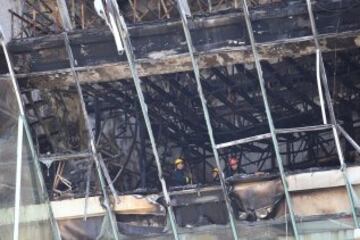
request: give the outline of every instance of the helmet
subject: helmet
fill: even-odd
[[[181,163],[183,163],[185,162],[181,159],[179,158],[175,160],[174,164],[177,165]]]
[[[212,169],[212,173],[213,172],[219,173],[219,169],[215,167],[215,168]]]
[[[238,160],[234,157],[230,157],[232,158],[229,158],[228,163],[231,167],[232,166],[236,164],[238,164]]]

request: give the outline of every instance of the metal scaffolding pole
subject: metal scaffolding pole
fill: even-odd
[[[108,175],[106,171],[106,166],[100,166],[105,163],[100,162],[97,151],[95,141],[94,134],[93,134],[89,118],[84,100],[82,89],[80,85],[79,78],[77,73],[75,69],[75,62],[72,50],[70,44],[67,32],[64,32],[64,41],[68,56],[71,69],[80,101],[81,108],[85,122],[86,129],[88,134],[88,146],[92,154],[92,157],[95,163],[96,169],[99,179],[101,188],[104,198],[104,205],[109,215],[110,222],[113,233],[115,239],[119,239],[118,232],[119,234],[115,216],[110,206],[110,200],[106,190],[106,183],[103,175],[101,169],[103,169],[104,173]],[[117,194],[115,189],[112,184],[111,180],[108,179],[109,186],[117,202]]]
[[[263,76],[262,68],[260,62],[258,53],[255,45],[255,41],[253,33],[247,1],[243,0],[243,6],[244,16],[249,37],[253,54],[256,67],[257,73],[262,95],[269,127],[276,157],[277,163],[284,188],[285,196],[289,211],[294,233],[296,239],[298,240],[300,239],[297,227],[294,213],[290,195],[288,190],[288,186],[285,175],[282,159],[280,153],[279,146],[276,134],[275,126],[274,125],[270,108],[268,101],[266,92],[265,83]]]
[[[316,49],[318,53],[319,63],[319,69],[321,74],[322,82],[324,89],[325,99],[328,107],[335,143],[340,163],[340,171],[342,172],[350,203],[353,220],[356,228],[359,228],[359,224],[356,213],[354,197],[353,194],[355,194],[354,190],[353,190],[350,182],[346,172],[347,167],[345,162],[343,152],[341,147],[339,135],[337,126],[337,122],[329,89],[328,84],[327,76],[324,63],[322,54],[319,43],[315,20],[311,4],[311,0],[306,0],[308,12],[310,20],[311,27]]]
[[[72,27],[70,16],[68,10],[67,4],[65,0],[57,0],[57,4],[59,11],[59,15],[60,15],[63,26],[63,28],[65,31],[69,31],[73,30],[73,25]]]
[[[227,148],[233,146],[239,145],[247,143],[271,138],[271,133],[264,133],[266,134],[261,134],[249,137],[236,140],[215,145],[217,149]],[[278,134],[287,134],[303,132],[323,131],[324,130],[330,129],[333,127],[330,125],[317,125],[313,126],[310,126],[293,128],[289,128],[275,129],[275,133]]]
[[[50,224],[52,226],[54,239],[59,240],[61,239],[60,232],[56,221],[53,214],[50,204],[48,194],[42,173],[40,163],[34,145],[29,125],[25,116],[24,104],[21,97],[20,89],[18,85],[13,67],[8,50],[6,46],[3,33],[0,26],[0,44],[2,47],[5,57],[11,80],[17,101],[19,109],[19,116],[22,120],[23,125],[25,129],[25,133],[27,137],[32,158],[33,158],[35,167],[36,175],[38,179],[40,184],[41,192],[43,199],[42,199],[48,207]]]
[[[170,223],[175,240],[179,240],[175,217],[164,177],[160,160],[150,120],[148,113],[148,108],[141,87],[141,81],[138,75],[135,58],[126,23],[125,22],[123,16],[120,15],[119,9],[116,1],[112,0],[108,0],[106,8],[109,12],[109,15],[114,18],[117,25],[118,32],[113,30],[113,34],[117,34],[121,39],[124,47],[128,62],[131,73],[134,81],[135,87],[140,104],[145,123],[146,128],[149,136],[158,172],[158,177],[161,184],[164,197],[169,216]]]
[[[216,145],[212,127],[208,110],[207,103],[204,95],[200,77],[200,72],[198,62],[194,54],[195,54],[191,34],[189,28],[187,19],[187,15],[192,15],[187,11],[188,7],[184,9],[184,4],[188,5],[187,4],[187,0],[177,0],[178,9],[180,14],[186,39],[189,52],[191,57],[193,69],[197,86],[198,93],[201,101],[203,111],[208,133],[210,139],[211,145],[217,168],[219,169],[219,177],[221,186],[224,196],[224,198],[229,217],[230,225],[234,239],[239,239],[238,235],[233,211],[226,186],[225,178],[224,173],[221,166],[218,151]]]
[[[14,240],[18,240],[19,238],[20,213],[21,190],[22,168],[22,159],[23,153],[22,155],[23,147],[23,133],[24,128],[22,116],[19,116],[18,121],[18,125],[17,146],[17,152],[16,171],[16,175],[15,196],[15,202],[14,225],[13,238]]]
[[[316,49],[316,71],[317,85],[319,97],[320,104],[323,123],[324,124],[328,124],[326,113],[325,105],[324,102],[323,91],[321,83],[321,79],[320,62],[320,50],[318,49]]]
[[[341,133],[345,138],[354,148],[359,154],[360,152],[360,147],[358,143],[356,143],[356,142],[340,125],[337,125],[337,127]]]

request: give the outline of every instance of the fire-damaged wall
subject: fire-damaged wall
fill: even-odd
[[[243,177],[238,176],[231,179],[229,183],[231,187],[232,203],[236,218],[236,222],[244,239],[279,239],[288,235],[292,230],[287,227],[289,223],[288,214],[288,209],[284,200],[284,193],[278,176],[262,174]],[[347,216],[349,209],[346,191],[340,172],[336,170],[324,170],[314,169],[308,172],[290,174],[288,178],[289,188],[295,205],[294,209],[297,221],[301,222],[300,228],[302,232],[311,232],[315,229],[326,231],[332,228],[332,231],[346,230],[350,220]],[[180,234],[195,239],[197,233],[200,237],[212,233],[212,239],[223,239],[228,233],[216,229],[222,226],[226,228],[228,224],[227,212],[224,205],[221,189],[217,186],[210,186],[194,189],[187,189],[180,191],[172,191],[171,195],[177,223],[180,229]],[[119,229],[123,239],[130,239],[142,236],[146,236],[161,239],[161,235],[166,236],[170,230],[162,203],[161,195],[137,196],[120,196],[120,202],[114,206],[117,217]],[[102,218],[92,217],[88,223],[75,219],[79,211],[75,209],[83,206],[72,202],[74,210],[69,209],[66,220],[64,213],[67,211],[61,211],[61,206],[67,206],[72,201],[67,200],[52,203],[61,228],[64,239],[80,238],[88,238],[92,239],[101,234],[100,223]],[[349,168],[349,172],[355,192],[358,192],[360,180],[356,173],[359,167]],[[105,210],[91,210],[89,214],[99,214]],[[133,199],[133,205],[128,205],[128,198]],[[311,186],[311,181],[317,181],[317,186]],[[333,220],[337,227],[331,225]],[[142,209],[141,213],[136,211]]]
[[[300,0],[283,1],[279,0],[249,1],[249,9],[237,1],[188,1],[191,13],[181,19],[176,1],[117,1],[125,21],[120,23],[129,33],[121,35],[127,48],[126,54],[117,52],[113,34],[99,17],[91,1],[39,1],[28,1],[20,16],[12,13],[12,17],[27,26],[5,46],[9,50],[36,153],[41,164],[38,174],[43,174],[52,209],[63,239],[112,239],[118,230],[120,239],[137,239],[141,238],[168,239],[178,232],[182,239],[230,239],[238,234],[243,239],[278,239],[304,237],[309,233],[332,231],[346,234],[357,227],[360,147],[359,102],[360,33],[359,16],[360,4],[355,0],[312,1],[312,5]],[[9,117],[16,108],[10,108],[16,103],[0,88],[3,100],[0,104],[0,142],[0,160],[6,165],[0,178],[0,198],[14,194],[13,179],[15,175],[8,164],[14,166],[17,119]],[[21,207],[22,224],[45,223],[49,218],[40,213],[46,206],[35,201]],[[9,76],[0,53],[0,82],[6,83]],[[0,230],[11,226],[11,217],[0,218]],[[12,203],[0,210],[0,216],[11,216]],[[26,191],[34,182],[33,175],[25,175]],[[316,19],[308,18],[311,6]],[[26,197],[38,199],[38,195],[31,193]],[[61,26],[65,17],[68,27]]]

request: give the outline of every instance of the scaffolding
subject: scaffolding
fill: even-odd
[[[243,0],[239,6],[237,1],[233,1],[236,7],[242,6],[241,13],[245,23],[245,29],[251,49],[251,59],[255,62],[256,76],[261,92],[262,105],[258,108],[265,111],[265,118],[270,132],[254,135],[243,138],[217,143],[215,137],[212,121],[207,99],[204,92],[204,88],[207,84],[200,72],[200,62],[201,52],[197,51],[190,28],[195,24],[191,11],[193,7],[188,5],[187,1],[176,0],[177,13],[181,20],[181,24],[185,37],[187,50],[191,59],[191,64],[196,84],[196,88],[201,104],[201,109],[206,125],[206,135],[210,142],[209,152],[211,152],[220,173],[220,184],[225,204],[233,238],[237,239],[241,238],[241,232],[237,228],[237,224],[229,196],[229,189],[222,169],[219,151],[229,148],[239,148],[243,145],[263,140],[270,139],[275,157],[286,199],[286,206],[288,210],[295,239],[301,239],[301,231],[298,226],[299,222],[295,215],[291,195],[288,190],[287,175],[280,149],[279,135],[309,132],[320,132],[326,130],[332,130],[332,137],[335,142],[336,152],[340,165],[339,169],[345,182],[347,196],[351,207],[350,211],[355,228],[360,228],[356,212],[358,206],[356,193],[347,174],[347,168],[340,140],[340,133],[360,154],[360,147],[352,137],[340,125],[336,117],[331,96],[324,62],[311,1],[306,0],[306,5],[311,27],[312,36],[310,40],[314,42],[316,51],[316,60],[314,65],[316,70],[316,84],[320,108],[315,109],[321,113],[322,124],[288,128],[279,128],[275,126],[269,100],[269,91],[267,86],[266,77],[263,73],[263,68],[270,68],[266,64],[261,62],[261,53],[255,37],[251,15],[247,1]],[[85,198],[89,199],[91,168],[94,162],[97,174],[100,181],[102,195],[108,218],[103,220],[104,226],[109,219],[113,239],[118,239],[121,235],[118,229],[115,215],[111,206],[111,198],[118,200],[118,192],[113,183],[117,180],[111,179],[109,172],[102,158],[97,149],[97,138],[99,134],[99,130],[94,134],[92,130],[88,107],[84,95],[84,90],[97,91],[93,87],[81,85],[81,81],[78,75],[77,64],[68,34],[73,28],[71,19],[67,10],[66,1],[58,1],[62,21],[62,25],[65,31],[62,35],[71,72],[76,88],[76,93],[80,99],[81,113],[84,118],[88,142],[84,158],[90,158],[91,163],[88,171]],[[143,117],[142,133],[144,138],[144,130],[148,134],[158,176],[164,198],[170,225],[174,239],[180,239],[178,227],[176,221],[173,204],[164,175],[163,165],[150,116],[148,106],[142,85],[141,74],[139,70],[140,61],[136,58],[127,23],[119,8],[118,3],[114,0],[107,0],[105,6],[109,14],[114,16],[118,31],[112,33],[119,36],[123,44],[127,61],[135,88],[136,95]],[[32,156],[36,160],[37,172],[45,195],[46,191],[37,156],[26,119],[20,92],[5,43],[2,43],[19,106],[20,111],[18,137],[17,171],[15,209],[14,239],[18,239],[19,216],[21,157],[21,141],[24,129],[30,145]],[[169,18],[169,11],[164,1],[159,1],[160,19]],[[130,1],[133,12],[133,21],[142,20],[145,14],[139,17],[136,8],[136,1]],[[56,240],[60,236],[49,207],[50,218]],[[43,162],[52,162],[63,160],[63,157],[51,159],[44,157]],[[208,0],[208,11],[212,12],[213,3]],[[152,88],[161,91],[160,87],[152,85]],[[113,196],[109,196],[107,190],[108,186]],[[113,89],[117,94],[121,94],[120,90]],[[68,158],[79,158],[77,155]],[[124,168],[116,176],[121,175]],[[247,116],[254,121],[258,120],[253,118]],[[228,101],[220,98],[224,103]],[[135,100],[130,98],[129,103]],[[87,211],[85,203],[85,216]],[[204,165],[206,170],[206,159]],[[145,177],[141,176],[143,182]]]

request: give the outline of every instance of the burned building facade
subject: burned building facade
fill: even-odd
[[[1,13],[0,92],[0,239],[296,239],[355,239],[359,237],[360,151],[359,106],[360,90],[359,74],[360,58],[360,2],[356,0],[109,0],[100,1],[42,0],[3,1]],[[187,180],[185,184],[173,184],[177,159],[181,159]],[[232,158],[242,171],[232,176],[225,174],[228,167]],[[215,182],[212,175],[218,173]]]

